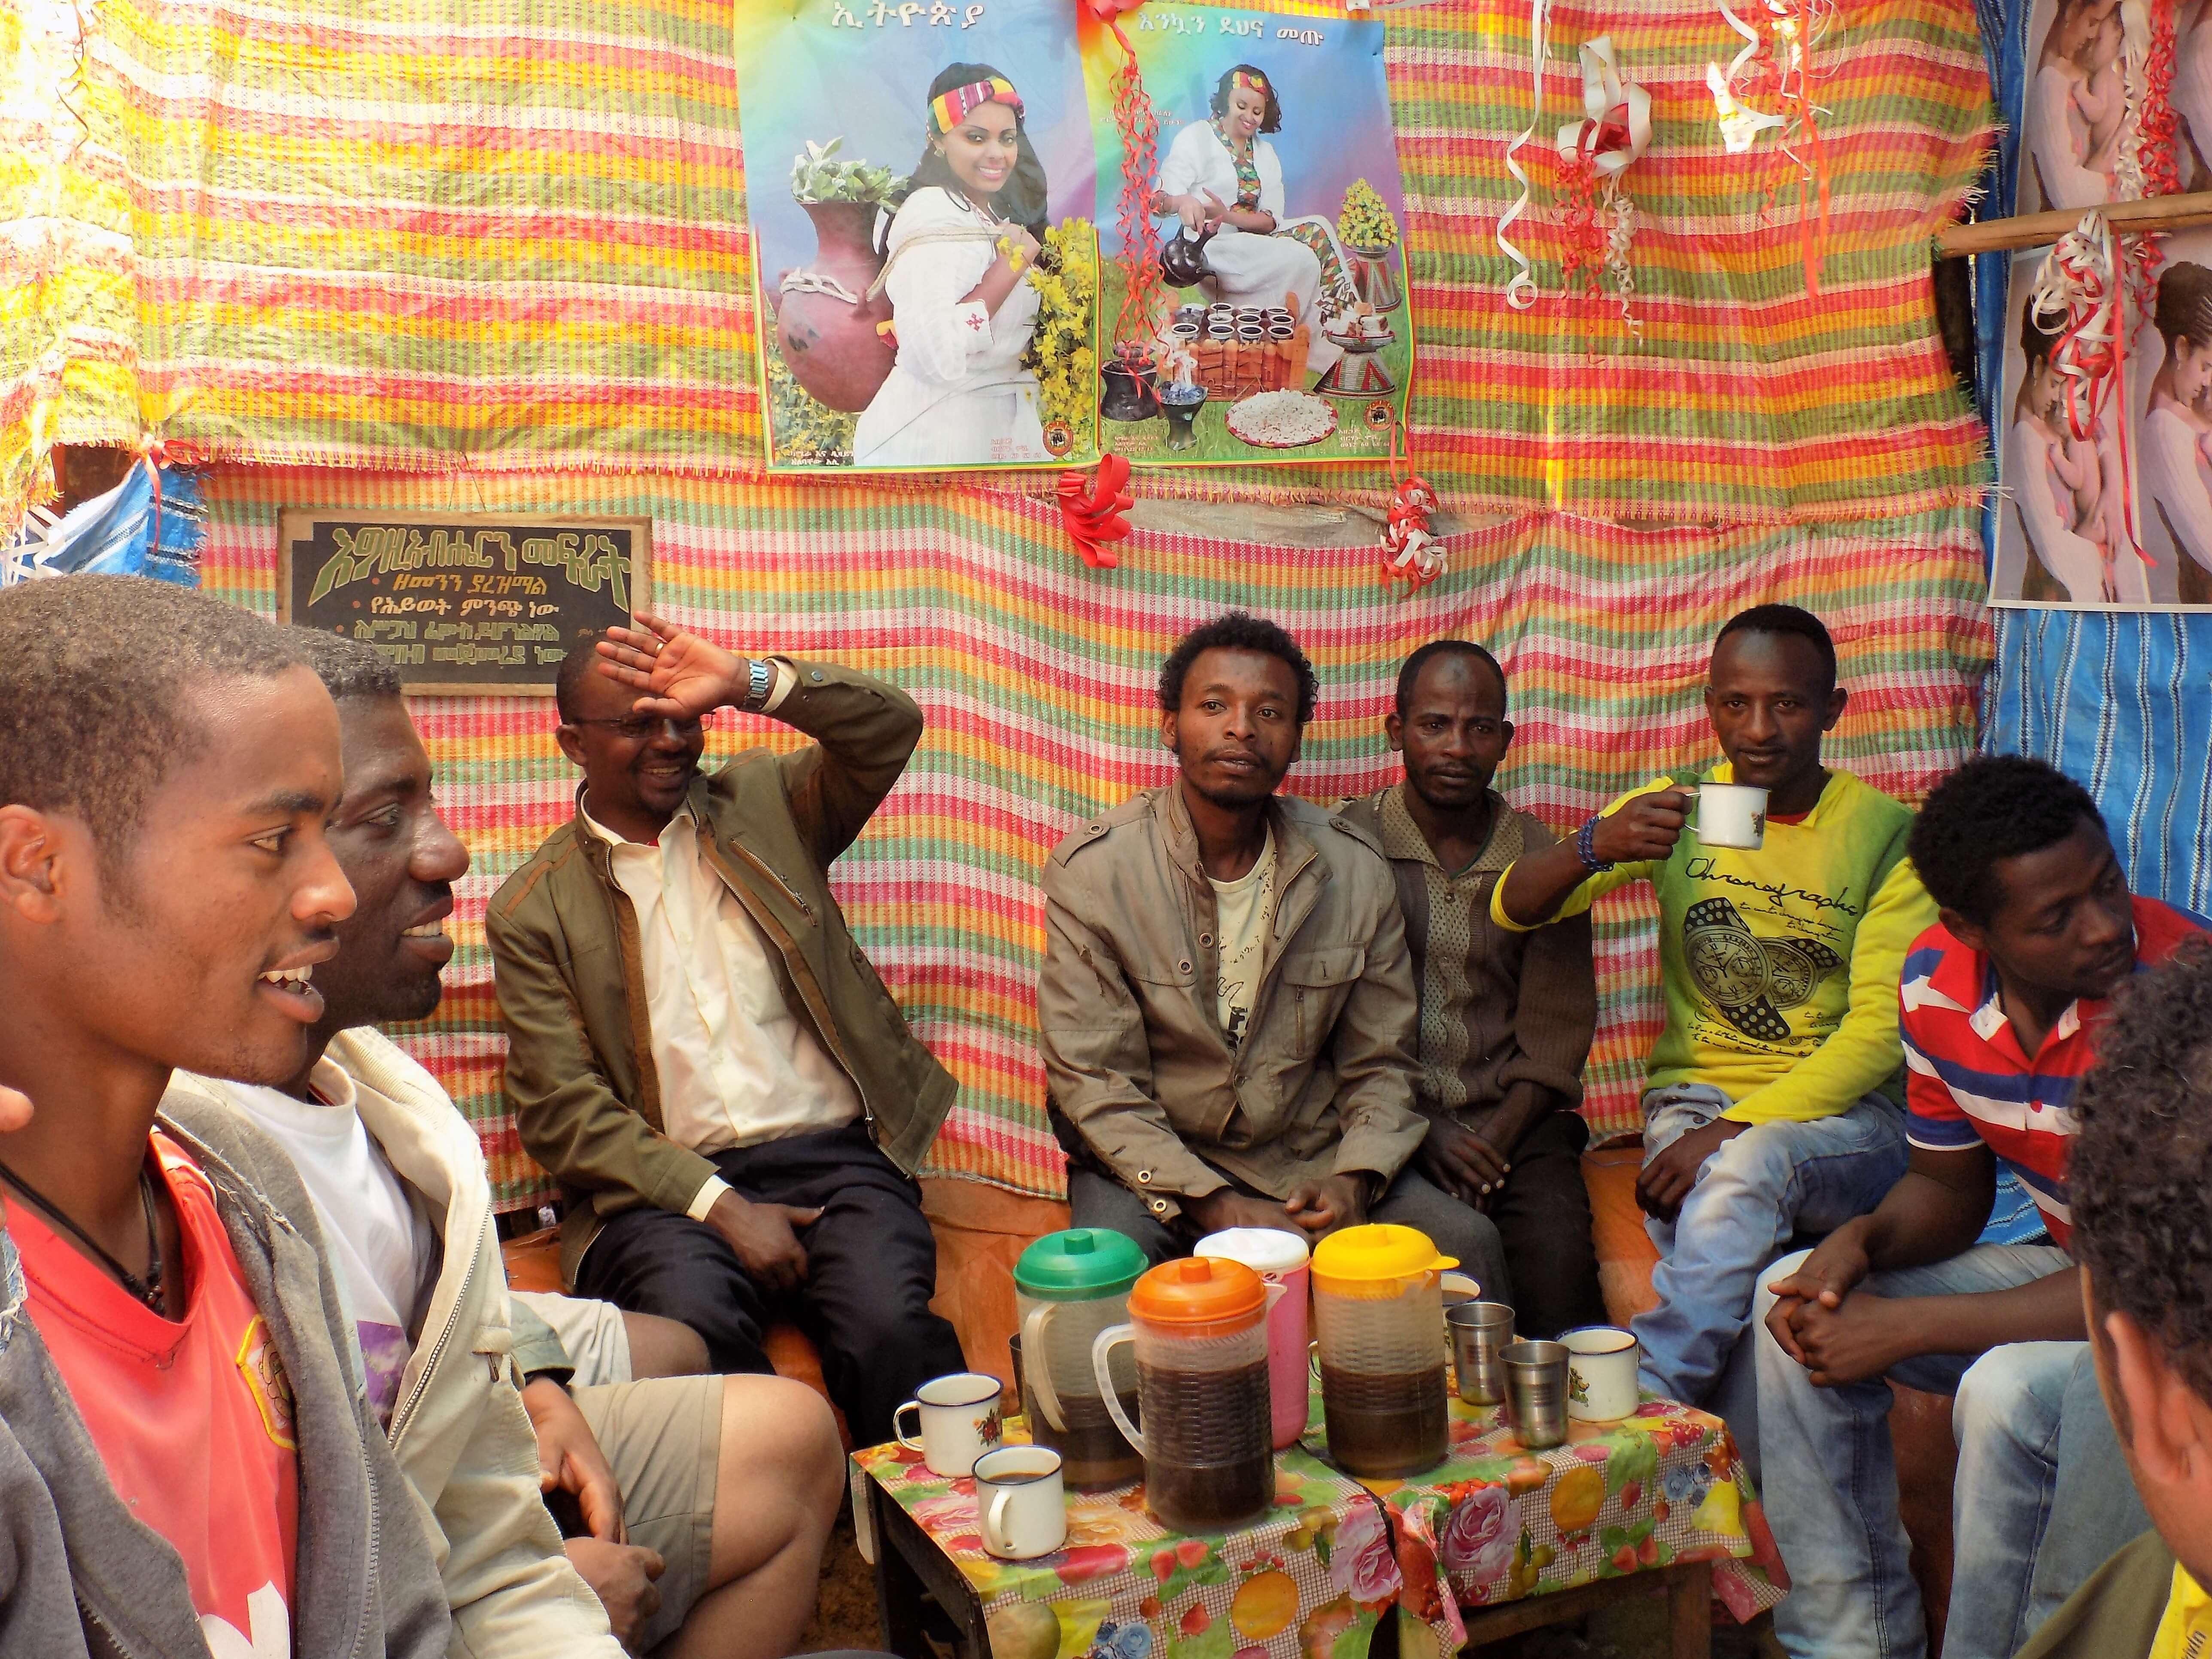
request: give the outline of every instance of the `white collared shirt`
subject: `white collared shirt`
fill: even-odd
[[[861,1114],[858,1091],[806,1022],[794,1017],[783,995],[781,964],[774,947],[702,852],[696,822],[687,801],[653,843],[629,842],[580,811],[586,827],[609,844],[613,877],[633,903],[639,931],[653,1060],[658,1071],[664,1131],[676,1143],[704,1154],[844,1126]],[[702,1220],[726,1186],[711,1176],[688,1207],[692,1218]]]

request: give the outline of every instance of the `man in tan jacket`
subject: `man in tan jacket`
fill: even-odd
[[[894,686],[826,665],[743,659],[641,613],[637,628],[612,629],[600,657],[574,653],[561,665],[559,743],[585,775],[576,811],[497,891],[485,919],[509,1046],[505,1082],[524,1146],[565,1188],[563,1273],[577,1293],[680,1320],[701,1334],[717,1370],[765,1371],[764,1327],[787,1310],[819,1348],[829,1389],[861,1444],[889,1439],[892,1409],[928,1378],[967,1368],[955,1332],[928,1307],[935,1289],[935,1245],[912,1176],[951,1103],[955,1082],[915,1037],[845,923],[828,872],[894,785],[921,738],[922,715]],[[723,706],[771,714],[816,740],[781,755],[746,749],[714,774],[700,771],[704,718]]]
[[[481,1659],[618,1658],[620,1651],[775,1659],[793,1648],[815,1602],[819,1559],[842,1492],[842,1452],[829,1407],[805,1384],[771,1376],[653,1376],[591,1387],[537,1313],[563,1300],[509,1296],[476,1132],[432,1077],[374,1026],[425,1018],[440,1002],[453,889],[470,861],[434,801],[430,762],[403,702],[397,671],[372,647],[308,633],[300,643],[337,707],[345,783],[326,833],[358,904],[337,930],[338,953],[313,974],[324,1006],[303,1069],[282,1087],[198,1081],[285,1147],[314,1203],[364,1358],[367,1395],[441,1549],[456,1652]],[[703,1358],[690,1332],[647,1321],[633,1330],[632,1357],[641,1367],[680,1355],[670,1331]],[[564,1543],[540,1492],[541,1481],[576,1534]]]
[[[1176,782],[1136,796],[1062,841],[1046,866],[1047,954],[1039,991],[1039,1025],[1056,1127],[1068,1152],[1072,1222],[1124,1231],[1156,1261],[1185,1252],[1199,1236],[1232,1226],[1275,1227],[1315,1237],[1369,1219],[1414,1225],[1486,1281],[1502,1267],[1496,1228],[1407,1166],[1428,1128],[1414,1108],[1416,1002],[1403,922],[1390,870],[1369,836],[1314,805],[1274,793],[1294,760],[1318,692],[1315,675],[1297,644],[1275,623],[1234,611],[1193,630],[1171,653],[1160,676],[1163,741],[1180,762]]]

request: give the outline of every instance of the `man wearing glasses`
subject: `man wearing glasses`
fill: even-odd
[[[891,1410],[926,1379],[965,1367],[957,1335],[927,1305],[935,1288],[935,1249],[912,1176],[950,1107],[956,1084],[912,1033],[846,926],[827,873],[894,785],[920,739],[923,717],[910,698],[888,684],[830,665],[738,657],[641,612],[637,624],[563,660],[558,675],[559,745],[584,774],[576,811],[497,891],[485,921],[509,1045],[505,1085],[524,1146],[564,1187],[563,1278],[578,1294],[680,1320],[700,1333],[717,1371],[768,1371],[762,1334],[773,1317],[787,1312],[817,1345],[830,1391],[862,1445],[890,1438]],[[773,715],[815,740],[781,757],[751,749],[714,773],[700,770],[706,718],[723,706]]]

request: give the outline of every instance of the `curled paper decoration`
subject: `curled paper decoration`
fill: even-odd
[[[1064,526],[1085,564],[1095,568],[1111,568],[1118,566],[1118,554],[1106,544],[1126,538],[1130,528],[1124,515],[1133,504],[1133,496],[1124,489],[1131,471],[1128,462],[1111,451],[1103,455],[1091,479],[1074,468],[1061,473],[1055,491]]]
[[[1709,63],[1706,75],[1725,149],[1730,155],[1750,151],[1763,131],[1778,130],[1779,151],[1799,172],[1802,255],[1808,293],[1817,296],[1820,261],[1829,228],[1830,186],[1818,121],[1830,112],[1811,98],[1814,51],[1833,19],[1836,0],[1760,0],[1747,7],[1748,20],[1724,0],[1715,0],[1723,18],[1746,42],[1725,70]],[[1751,100],[1770,97],[1778,103],[1776,111],[1761,110]]]
[[[1500,248],[1516,265],[1516,274],[1507,283],[1505,296],[1509,307],[1517,310],[1528,308],[1534,302],[1537,291],[1530,259],[1506,234],[1530,206],[1532,181],[1517,160],[1517,151],[1533,139],[1542,116],[1545,67],[1548,49],[1548,0],[1531,0],[1530,42],[1533,102],[1531,123],[1507,147],[1505,168],[1522,190],[1517,199],[1499,220],[1495,235]]]
[[[1433,488],[1422,476],[1411,472],[1405,452],[1403,422],[1393,420],[1388,459],[1393,480],[1393,491],[1382,542],[1383,557],[1380,579],[1387,587],[1404,583],[1407,594],[1419,591],[1444,574],[1448,561],[1443,544],[1431,530],[1431,518],[1440,502]]]
[[[2136,540],[2129,422],[2116,394],[2124,384],[2124,333],[2121,302],[2123,266],[2116,239],[2102,211],[2093,209],[2054,246],[2037,271],[2028,301],[2030,314],[2039,327],[2057,336],[2050,354],[2051,368],[2061,377],[2067,428],[2076,441],[2092,441],[2108,405],[2116,415],[2124,526],[2131,551],[2148,563],[2151,559]],[[2106,547],[2106,589],[2116,592],[2110,568],[2119,550]]]
[[[1595,289],[1600,268],[1613,275],[1625,322],[1632,334],[1640,335],[1640,325],[1632,314],[1633,276],[1628,257],[1633,233],[1635,208],[1621,185],[1624,173],[1649,148],[1652,136],[1650,94],[1625,79],[1616,63],[1609,34],[1580,46],[1585,117],[1558,129],[1565,248],[1562,258],[1563,275],[1571,280],[1580,270]]]

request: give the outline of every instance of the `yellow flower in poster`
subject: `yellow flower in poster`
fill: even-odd
[[[1036,261],[1025,277],[1038,295],[1039,306],[1031,344],[1024,361],[1039,379],[1040,421],[1049,430],[1058,423],[1075,436],[1074,449],[1087,451],[1096,419],[1094,314],[1097,289],[1097,255],[1095,230],[1087,222],[1069,218],[1046,230]]]

